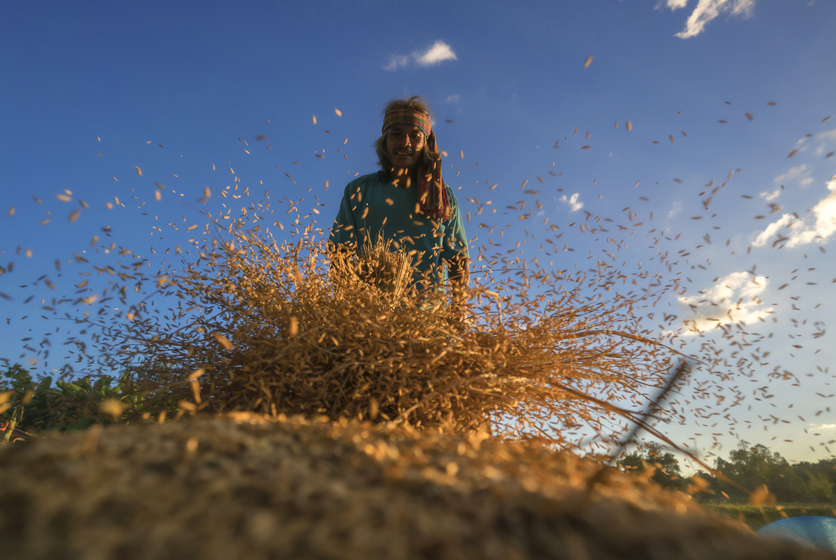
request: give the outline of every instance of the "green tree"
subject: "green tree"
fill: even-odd
[[[47,376],[36,381],[23,366],[16,364],[0,374],[0,426],[4,426],[3,435],[8,442],[8,436],[14,428],[30,431],[56,430],[61,431],[83,428],[95,423],[128,422],[141,418],[144,408],[143,396],[137,391],[130,374],[123,374],[119,379],[109,376],[100,376],[94,380],[89,376],[67,381],[54,381]],[[126,414],[117,414],[122,407],[127,410]],[[102,405],[110,401],[112,405],[107,409]]]
[[[828,479],[826,475],[822,473],[808,473],[807,487],[807,491],[812,501],[828,503],[832,501],[834,485]]]
[[[674,490],[684,489],[685,483],[682,477],[679,463],[673,453],[664,451],[660,445],[655,443],[649,443],[642,448],[626,455],[618,464],[622,470],[639,474],[645,473],[650,470],[654,471],[648,478],[663,487]]]
[[[11,366],[5,371],[0,378],[0,392],[4,392],[12,390],[20,390],[25,387],[27,388],[31,386],[33,382],[32,378],[28,371],[19,364],[15,364]]]
[[[793,467],[778,452],[773,452],[761,443],[751,446],[745,442],[740,442],[738,448],[730,452],[728,461],[718,457],[716,464],[717,470],[739,485],[743,489],[724,483],[718,484],[718,490],[725,492],[731,499],[746,500],[749,494],[761,485],[766,485],[780,502],[802,502],[810,499],[807,483],[801,478]]]
[[[31,396],[32,392],[30,388],[33,382],[29,373],[18,364],[13,364],[0,379],[0,442],[5,443],[15,440],[13,436],[22,418],[22,403],[28,400]]]
[[[807,482],[800,476],[786,460],[777,453],[774,453],[774,460],[771,467],[766,485],[779,501],[786,502],[809,502],[811,498],[809,491]]]
[[[826,458],[814,463],[803,461],[793,465],[795,471],[804,479],[809,479],[809,475],[821,475],[832,484],[836,487],[836,457]]]

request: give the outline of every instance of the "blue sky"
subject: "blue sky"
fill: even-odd
[[[166,247],[188,244],[187,226],[201,221],[199,197],[212,186],[211,210],[220,208],[220,191],[249,188],[254,201],[266,191],[275,205],[285,197],[319,209],[318,226],[328,228],[345,185],[353,176],[376,170],[372,144],[379,134],[382,105],[391,98],[420,94],[433,106],[438,143],[445,152],[445,177],[472,218],[467,227],[475,252],[489,239],[555,268],[589,267],[605,251],[621,247],[614,259],[622,270],[659,272],[663,282],[679,281],[679,294],[668,294],[653,313],[678,316],[659,330],[674,330],[690,353],[725,347],[731,378],[701,380],[728,389],[710,419],[668,428],[677,441],[725,455],[739,438],[769,446],[796,460],[829,456],[823,444],[836,438],[836,413],[826,410],[834,390],[830,366],[836,354],[827,322],[834,312],[832,242],[836,229],[836,119],[824,120],[836,112],[836,4],[827,1],[701,0],[634,1],[596,0],[587,2],[425,2],[420,5],[391,2],[36,2],[7,4],[0,26],[1,154],[0,265],[13,271],[1,276],[0,356],[47,373],[61,362],[58,350],[44,363],[41,337],[69,326],[41,310],[40,301],[92,294],[98,278],[79,289],[90,264],[111,262],[110,242],[159,261]],[[716,324],[734,322],[731,339],[718,342]],[[580,230],[597,219],[612,220],[607,232]],[[737,391],[747,397],[742,405],[727,410]],[[74,262],[73,252],[91,261],[86,265]],[[487,231],[506,228],[503,239]],[[507,209],[524,200],[525,211]],[[706,334],[688,334],[690,324]],[[787,371],[788,381],[771,379]]]

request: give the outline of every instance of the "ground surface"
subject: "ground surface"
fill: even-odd
[[[532,446],[498,442],[484,435],[443,436],[294,419],[274,420],[244,415],[235,418],[186,420],[145,426],[96,428],[29,443],[3,446],[0,454],[0,540],[5,557],[35,559],[311,558],[316,559],[523,559],[527,558],[606,559],[761,559],[827,558],[785,543],[761,539],[744,526],[710,514],[682,495],[669,494],[645,482],[570,456]]]

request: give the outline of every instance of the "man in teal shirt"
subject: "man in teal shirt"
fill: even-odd
[[[441,287],[445,278],[444,263],[454,295],[454,302],[463,312],[461,294],[469,281],[469,256],[465,229],[454,193],[441,178],[442,161],[431,126],[429,109],[419,96],[407,99],[390,101],[385,108],[382,134],[375,144],[381,170],[355,179],[346,186],[330,237],[330,242],[334,247],[354,251],[381,238],[392,243],[393,249],[402,248],[412,255],[416,271],[412,281],[420,291]]]

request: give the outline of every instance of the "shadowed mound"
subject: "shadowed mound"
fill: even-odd
[[[481,432],[451,436],[433,435],[402,427],[239,414],[227,419],[196,418],[141,427],[100,427],[0,449],[0,542],[8,558],[118,558],[122,559],[213,558],[432,559],[505,558],[780,559],[828,557],[787,543],[762,540],[742,526],[710,515],[683,495],[665,492],[652,484],[567,454],[552,452],[534,443],[504,443]]]

